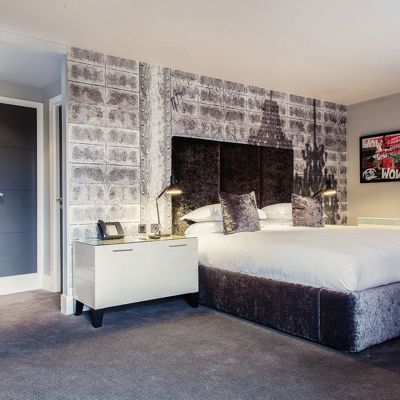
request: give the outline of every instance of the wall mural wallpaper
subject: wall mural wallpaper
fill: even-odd
[[[294,149],[294,192],[303,195],[311,195],[320,189],[328,179],[337,190],[337,196],[325,200],[325,218],[328,223],[343,224],[347,219],[346,166],[346,107],[341,105],[319,100],[315,102],[316,129],[314,129],[314,99],[227,81],[75,48],[71,48],[68,57],[67,113],[68,155],[68,202],[69,240],[97,237],[96,219],[119,220],[128,235],[137,232],[137,223],[156,223],[155,199],[167,182],[171,173],[171,136],[180,136]],[[162,224],[166,230],[171,228],[171,206],[168,198],[160,209]]]

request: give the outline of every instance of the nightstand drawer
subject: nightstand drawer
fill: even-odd
[[[192,240],[185,241],[148,242],[131,245],[117,246],[104,246],[96,251],[96,271],[99,272],[113,271],[125,274],[126,270],[133,269],[138,273],[162,270],[169,268],[171,272],[197,268],[197,242]]]
[[[122,253],[114,254],[109,257],[101,259],[96,266],[96,277],[99,274],[111,274],[121,275],[132,274],[132,276],[141,276],[153,273],[159,273],[165,271],[172,273],[189,270],[197,270],[198,264],[197,253],[189,251],[184,251],[177,253],[175,252],[159,254],[145,253],[138,253],[127,254],[126,252]]]
[[[96,256],[99,255],[102,257],[115,256],[121,254],[133,252],[136,254],[143,254],[152,253],[156,254],[179,253],[186,250],[197,251],[197,241],[192,239],[184,239],[180,240],[171,240],[149,241],[145,241],[129,244],[109,245],[96,248]]]

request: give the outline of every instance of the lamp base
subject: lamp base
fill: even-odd
[[[158,239],[167,237],[171,237],[172,235],[168,233],[166,234],[149,234],[148,237],[150,239]]]

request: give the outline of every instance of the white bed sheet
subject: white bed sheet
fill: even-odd
[[[199,263],[207,267],[216,267],[272,279],[316,287],[323,287],[339,291],[357,291],[400,281],[400,229],[339,226],[330,226],[323,228],[313,228],[273,225],[263,226],[262,231],[240,233],[229,235],[218,233],[197,235],[199,244]]]

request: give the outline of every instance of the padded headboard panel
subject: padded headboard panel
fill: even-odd
[[[256,194],[257,203],[260,208],[269,205],[284,202],[290,202],[293,189],[293,149],[281,149],[244,144],[239,144],[179,137],[172,137],[172,171],[184,193],[180,196],[172,197],[172,231],[176,234],[183,234],[188,226],[188,222],[180,221],[180,217],[193,210],[202,206],[219,202],[218,191],[238,194],[247,193],[254,190]]]

